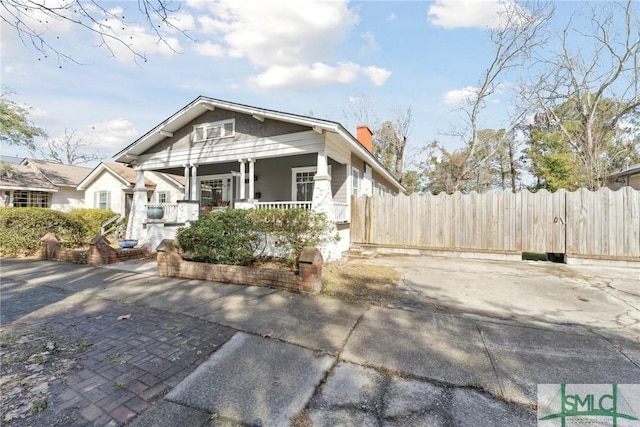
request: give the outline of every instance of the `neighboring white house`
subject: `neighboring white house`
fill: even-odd
[[[397,193],[403,190],[401,184],[372,155],[372,132],[365,125],[357,128],[358,139],[347,131],[340,123],[239,104],[206,97],[199,97],[114,156],[115,160],[135,167],[137,173],[127,233],[129,237],[155,244],[160,237],[172,237],[176,226],[196,218],[210,206],[225,208],[301,207],[323,212],[335,222],[342,237],[339,252],[348,249],[349,241],[351,195],[371,195],[373,191]],[[160,172],[182,176],[186,187],[183,200],[166,202],[166,208],[179,212],[163,225],[147,219],[148,189],[144,180],[149,171]]]
[[[0,180],[0,193],[2,197],[1,204],[5,207],[42,207],[67,212],[84,206],[84,193],[76,189],[77,184],[90,172],[90,168],[55,163],[34,159],[24,159],[19,165],[11,166],[4,172]]]
[[[123,216],[128,216],[133,198],[133,191],[135,184],[135,170],[122,164],[102,162],[95,168],[79,183],[78,189],[85,192],[85,208],[109,209]],[[147,201],[151,203],[173,203],[183,198],[184,190],[183,177],[147,171],[144,178]]]

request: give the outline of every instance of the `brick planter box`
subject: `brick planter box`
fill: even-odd
[[[281,288],[307,294],[318,294],[321,289],[321,280],[323,260],[320,252],[317,248],[305,247],[299,261],[299,272],[239,266],[225,265],[186,261],[181,257],[174,241],[165,238],[157,248],[158,272],[159,276],[206,280],[238,284]]]
[[[85,264],[97,266],[116,263],[128,260],[141,259],[149,257],[150,253],[150,249],[149,245],[145,245],[139,248],[125,249],[115,249],[111,247],[108,240],[103,236],[99,234],[93,237],[89,243],[89,249],[67,249],[61,248],[59,241],[53,234],[49,233],[40,240],[41,247],[40,254],[40,258],[53,261],[69,262],[79,264]]]

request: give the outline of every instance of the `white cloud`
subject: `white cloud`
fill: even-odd
[[[397,15],[393,12],[389,14],[387,18],[388,21],[394,21],[397,17]]]
[[[359,35],[362,39],[366,40],[366,44],[363,47],[361,51],[363,53],[373,52],[380,51],[380,47],[376,41],[374,33],[370,32],[366,32]]]
[[[452,90],[444,94],[443,98],[444,102],[448,105],[453,105],[458,106],[467,103],[471,99],[477,94],[477,88],[470,86],[468,86],[461,89]]]
[[[329,83],[350,83],[356,80],[360,69],[359,65],[352,63],[341,63],[334,67],[320,62],[309,65],[277,66],[270,67],[264,72],[250,78],[250,83],[255,87],[264,89],[282,87],[307,87]]]
[[[391,75],[391,71],[381,68],[373,66],[369,66],[362,69],[363,74],[369,77],[374,85],[379,87],[385,84],[387,80]]]
[[[225,54],[225,50],[223,46],[208,41],[203,43],[196,43],[194,48],[197,53],[204,56],[219,57],[223,57]]]
[[[513,0],[437,0],[428,8],[428,15],[430,23],[447,29],[476,27],[481,28],[497,28],[502,24],[503,20],[501,16],[507,9],[515,7],[520,8]]]
[[[163,36],[163,40],[158,40],[158,35],[149,31],[147,27],[135,24],[128,24],[124,22],[111,19],[110,21],[92,25],[94,30],[106,33],[111,37],[105,37],[104,42],[111,51],[116,59],[121,62],[131,62],[137,60],[133,52],[147,56],[153,54],[159,54],[165,56],[170,56],[175,53],[182,51],[182,49],[177,38],[168,36]],[[114,8],[108,11],[115,16],[122,15],[122,8]]]
[[[244,58],[261,71],[249,78],[249,83],[255,88],[308,87],[324,84],[348,84],[362,76],[368,77],[375,85],[384,84],[391,72],[377,67],[365,67],[349,61],[332,62],[339,47],[359,20],[355,9],[350,8],[346,0],[322,2],[314,0],[283,0],[275,2],[225,0],[207,3],[188,2],[198,8],[206,7],[208,14],[199,13],[197,19],[198,29],[204,36],[197,36],[204,42],[196,46],[196,52],[205,55]],[[367,41],[366,50],[379,50],[373,33],[365,33],[361,36]]]
[[[363,75],[369,78],[375,86],[379,86],[383,85],[392,73],[386,69],[370,66],[366,68],[352,62],[340,63],[336,66],[327,65],[323,63],[318,62],[310,65],[299,64],[291,66],[276,66],[270,67],[264,72],[250,78],[250,84],[254,87],[262,89],[267,89],[283,87],[309,88],[315,86],[332,83],[345,84],[355,81],[359,76]]]
[[[91,124],[89,129],[81,131],[84,142],[100,147],[101,151],[110,151],[122,149],[133,141],[139,134],[131,122],[123,118],[116,118],[108,121]]]
[[[312,62],[331,54],[358,21],[356,13],[348,5],[346,1],[319,2],[311,0],[284,0],[276,2],[224,0],[209,4],[210,16],[198,19],[204,31],[221,37],[231,50],[248,59],[254,64],[263,66],[280,65],[294,65],[300,63]]]
[[[177,12],[167,17],[167,20],[170,25],[171,26],[167,29],[171,32],[186,31],[191,31],[195,29],[196,25],[196,21],[194,17],[190,14],[186,12]],[[172,26],[176,28],[172,28]]]

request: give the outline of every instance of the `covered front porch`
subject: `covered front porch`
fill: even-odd
[[[238,159],[234,162],[214,162],[184,165],[180,167],[153,169],[154,173],[159,172],[184,175],[184,195],[182,200],[156,203],[149,203],[143,179],[138,179],[134,193],[134,200],[126,236],[150,244],[153,249],[164,239],[174,239],[177,230],[207,213],[227,209],[262,209],[279,208],[283,209],[302,208],[324,213],[331,222],[335,224],[340,233],[346,233],[350,219],[348,188],[349,166],[319,152],[280,157]],[[137,177],[143,175],[143,168],[137,167]],[[342,244],[348,244],[348,235],[345,235]],[[347,249],[340,247],[339,252]]]
[[[170,203],[145,204],[146,208],[162,207],[164,212],[161,221],[169,223],[184,222],[185,218],[179,214],[184,203],[188,204],[191,212],[187,220],[194,219],[205,213],[222,209],[247,208],[265,209],[272,208],[299,208],[323,211],[334,221],[340,223],[349,222],[349,211],[347,181],[347,166],[321,154],[303,154],[303,155],[257,159],[240,159],[236,162],[205,163],[158,170],[156,171],[174,174],[184,174],[185,187],[183,200]],[[331,197],[322,196],[324,186]]]

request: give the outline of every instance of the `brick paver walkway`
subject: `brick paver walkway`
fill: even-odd
[[[143,412],[182,380],[234,334],[235,330],[180,314],[174,314],[145,307],[133,306],[89,297],[81,293],[72,294],[45,286],[29,286],[22,283],[4,281],[2,285],[2,328],[4,332],[13,325],[24,324],[83,343],[87,349],[75,355],[78,365],[66,378],[57,379],[49,383],[50,395],[46,409],[27,420],[14,419],[11,425],[38,425],[102,426],[120,425]]]

